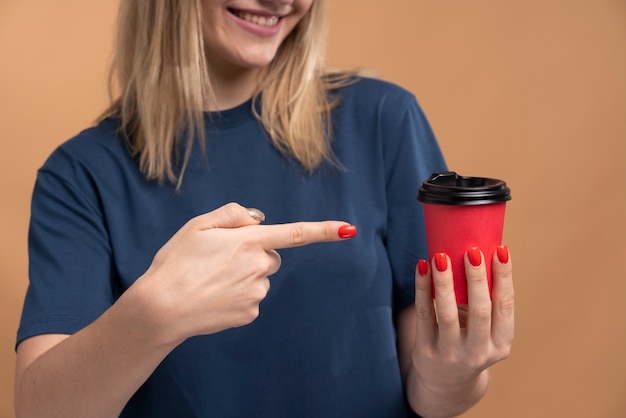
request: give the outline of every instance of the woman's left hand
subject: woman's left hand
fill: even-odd
[[[468,305],[457,305],[449,257],[444,254],[437,254],[430,263],[420,260],[416,274],[416,299],[415,304],[416,320],[415,337],[411,358],[417,390],[426,392],[433,399],[447,399],[452,403],[460,397],[467,400],[466,408],[481,398],[488,380],[485,369],[509,356],[514,336],[514,296],[511,263],[507,247],[499,247],[492,257],[493,289],[491,298],[486,279],[485,258],[479,248],[470,249],[465,255],[465,266],[468,290]],[[432,293],[431,276],[436,296],[433,301]]]

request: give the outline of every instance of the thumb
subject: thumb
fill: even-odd
[[[231,202],[212,211],[198,216],[196,219],[198,229],[202,230],[216,228],[235,228],[245,226],[258,224],[265,219],[265,215],[260,210],[252,208],[245,208],[237,203]]]

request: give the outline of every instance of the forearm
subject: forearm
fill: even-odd
[[[130,398],[169,352],[176,346],[172,343],[164,343],[155,338],[156,334],[146,322],[134,301],[124,295],[120,300],[96,321],[84,329],[62,341],[39,356],[24,370],[16,381],[15,404],[17,417],[117,417]]]
[[[489,378],[487,369],[485,370],[474,379],[464,382],[459,382],[453,385],[449,385],[438,387],[422,381],[414,368],[409,373],[406,383],[407,398],[414,411],[424,418],[447,417],[452,417],[457,416],[466,411],[478,402],[483,396],[486,391]]]

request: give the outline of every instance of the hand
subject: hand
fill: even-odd
[[[180,341],[195,335],[214,333],[228,328],[246,325],[259,316],[259,305],[268,293],[270,286],[269,277],[279,269],[281,261],[276,249],[301,246],[317,242],[337,241],[353,236],[356,230],[344,222],[333,221],[317,222],[305,222],[277,225],[259,225],[259,221],[251,216],[247,209],[235,203],[231,203],[206,214],[201,215],[189,221],[159,250],[147,272],[129,289],[136,293],[139,305],[144,308],[153,321],[150,325],[169,342]]]
[[[457,306],[455,298],[450,261],[447,255],[437,253],[430,264],[422,260],[418,265],[416,277],[416,309],[417,313],[416,336],[412,359],[422,387],[436,394],[454,394],[456,389],[462,394],[471,385],[477,385],[483,372],[493,364],[508,357],[511,349],[514,332],[514,299],[511,264],[507,247],[500,247],[492,257],[493,291],[491,300],[487,284],[484,256],[479,249],[470,249],[465,256],[465,267],[468,285],[468,305]],[[437,298],[432,299],[431,274]]]

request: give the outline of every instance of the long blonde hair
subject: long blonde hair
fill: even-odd
[[[119,13],[116,50],[109,80],[110,92],[117,81],[118,96],[99,119],[115,116],[120,118],[121,130],[128,140],[132,151],[139,159],[140,170],[148,179],[175,182],[180,186],[195,136],[200,138],[199,145],[205,153],[204,109],[208,98],[212,93],[202,37],[202,17],[200,0],[151,0],[147,1],[121,0]],[[338,102],[329,96],[328,91],[350,82],[352,72],[327,73],[324,66],[326,34],[324,11],[324,0],[314,0],[310,9],[282,44],[271,64],[265,70],[260,88],[255,98],[261,100],[261,112],[257,112],[252,100],[256,117],[262,122],[274,145],[283,153],[294,158],[307,170],[311,171],[325,159],[334,160],[330,145],[331,137],[330,111]],[[186,136],[187,147],[180,147],[183,136]]]

